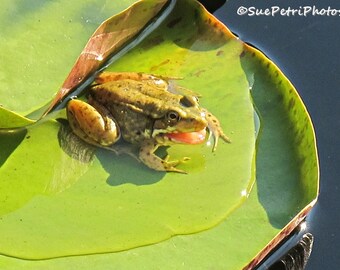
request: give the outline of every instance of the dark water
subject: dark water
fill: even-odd
[[[262,265],[262,269],[266,269],[285,253],[301,239],[304,233],[310,233],[314,236],[314,241],[312,253],[305,269],[309,270],[326,269],[339,269],[340,230],[339,169],[340,160],[339,156],[340,112],[340,15],[340,2],[336,0],[314,1],[304,1],[284,0],[276,1],[260,0],[256,1],[246,0],[231,0],[227,1],[201,1],[202,3],[207,2],[207,7],[211,10],[217,10],[213,13],[244,41],[253,44],[275,62],[295,86],[304,102],[311,116],[316,132],[320,163],[320,196],[317,204],[307,218],[306,228],[302,233],[294,235],[288,244],[283,245],[280,251],[269,258],[266,264]],[[278,15],[258,16],[238,15],[237,10],[242,6],[260,9],[271,8],[297,9],[302,13],[313,8],[314,4],[314,16],[311,11],[305,16],[297,14],[288,16]],[[302,269],[297,260],[294,266],[277,262],[271,269]],[[306,238],[297,246],[298,250],[307,245],[311,240]],[[287,257],[292,259],[293,254]]]

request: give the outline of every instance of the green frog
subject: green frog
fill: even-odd
[[[148,74],[128,72],[123,73],[109,72],[103,72],[97,77],[88,94],[88,103],[75,99],[70,100],[67,105],[67,115],[71,128],[76,135],[88,143],[97,146],[106,148],[111,146],[120,139],[139,147],[138,159],[153,170],[184,173],[186,172],[175,167],[190,158],[185,157],[179,160],[170,160],[168,156],[163,159],[156,155],[155,151],[161,146],[169,146],[177,143],[196,144],[205,142],[207,128],[214,138],[213,152],[216,148],[219,136],[225,141],[230,142],[229,138],[224,134],[217,118],[198,104],[198,95],[191,91],[173,84],[174,78],[160,77]]]

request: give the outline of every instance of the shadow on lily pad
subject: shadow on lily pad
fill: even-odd
[[[95,155],[104,169],[109,175],[106,181],[109,186],[118,186],[123,184],[146,185],[154,184],[164,178],[165,172],[157,172],[148,168],[148,167],[139,161],[138,156],[138,149],[130,144],[120,143],[117,144],[115,150],[115,145],[112,146],[112,151],[108,149],[101,149],[84,142],[73,133],[68,123],[65,119],[57,119],[61,125],[58,134],[58,138],[60,146],[67,155],[83,163],[90,163],[93,159]],[[113,151],[118,151],[123,153],[118,154]]]
[[[101,149],[97,152],[97,156],[105,171],[109,173],[109,176],[106,181],[110,186],[117,186],[125,184],[131,184],[140,186],[143,185],[150,185],[155,183],[161,180],[165,176],[165,172],[157,172],[147,167],[142,163],[135,158],[128,155],[124,154],[117,155],[105,149]]]
[[[1,148],[0,163],[0,167],[5,163],[7,159],[11,154],[20,144],[24,139],[27,133],[27,129],[23,129],[13,133],[0,133],[0,144]],[[29,136],[28,138],[25,139],[29,139]]]

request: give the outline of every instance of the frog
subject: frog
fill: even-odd
[[[218,139],[222,138],[225,142],[230,143],[229,137],[225,135],[218,119],[206,109],[201,107],[199,103],[200,95],[188,89],[179,86],[175,82],[180,79],[137,72],[114,72],[104,71],[97,76],[89,88],[86,101],[74,98],[67,103],[66,110],[68,122],[74,134],[87,143],[103,148],[112,148],[120,139],[139,148],[137,158],[149,168],[158,171],[187,173],[176,166],[189,160],[188,156],[177,160],[171,160],[168,155],[164,158],[159,157],[155,151],[160,147],[168,147],[175,144],[200,144],[206,140],[207,132],[214,137],[213,152],[217,147]]]

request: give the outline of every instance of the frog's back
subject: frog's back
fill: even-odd
[[[112,114],[120,129],[121,134],[124,140],[134,144],[138,144],[142,142],[147,139],[150,139],[152,135],[153,119],[145,115],[137,112],[122,105],[116,104],[109,107]]]
[[[112,104],[117,104],[135,111],[135,112],[150,116],[154,118],[158,118],[164,116],[167,111],[174,107],[178,107],[180,96],[169,92],[163,87],[157,87],[154,85],[150,85],[144,82],[140,82],[132,80],[123,80],[119,81],[112,81],[101,85],[95,86],[91,89],[90,93],[94,98],[107,106],[112,106]]]

